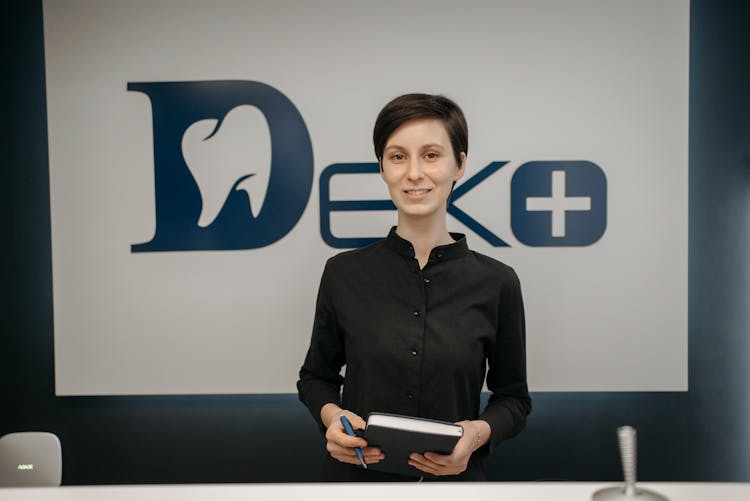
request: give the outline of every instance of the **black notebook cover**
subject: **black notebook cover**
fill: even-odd
[[[441,454],[450,454],[461,435],[463,430],[460,426],[453,423],[381,413],[370,413],[368,417],[368,423],[363,435],[369,446],[378,446],[384,454],[385,458],[379,462],[368,465],[368,469],[413,476],[433,477],[433,475],[421,471],[408,464],[409,455],[414,452],[421,453],[429,451]],[[416,421],[417,426],[424,423],[435,423],[449,427],[457,434],[446,434],[410,431],[389,427],[370,425],[371,418],[376,415],[396,417]]]

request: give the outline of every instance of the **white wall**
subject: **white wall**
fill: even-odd
[[[56,389],[58,395],[291,392],[308,343],[315,292],[325,258],[339,251],[325,244],[320,233],[318,178],[329,164],[372,162],[371,129],[378,110],[393,96],[412,91],[444,93],[462,105],[470,125],[469,178],[494,160],[510,162],[455,203],[511,246],[494,247],[450,216],[449,229],[467,233],[470,247],[512,265],[521,277],[527,311],[529,382],[532,390],[685,390],[687,386],[688,3],[639,1],[497,2],[382,2],[354,6],[347,2],[44,2],[51,191]],[[126,91],[129,82],[232,80],[260,81],[280,91],[297,107],[309,131],[314,158],[313,186],[302,218],[286,236],[267,247],[242,250],[131,252],[131,245],[149,241],[155,234],[154,154],[151,103],[144,93]],[[518,240],[511,228],[510,178],[523,163],[541,160],[586,160],[599,166],[607,179],[606,230],[598,241],[586,246],[530,246]],[[396,214],[335,214],[332,231],[339,236],[383,236]],[[342,199],[387,197],[377,176],[357,175],[357,179],[336,179],[333,195]],[[227,128],[253,137],[252,153],[263,159],[269,143],[262,120],[249,115]],[[244,143],[228,140],[217,158],[235,158]]]

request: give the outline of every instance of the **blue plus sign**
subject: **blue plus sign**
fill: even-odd
[[[514,234],[522,243],[532,246],[585,246],[596,242],[603,234],[606,228],[606,175],[597,165],[586,161],[541,161],[527,163],[519,167],[514,174],[511,183],[511,226]]]
[[[566,211],[580,210],[587,211],[591,210],[591,197],[566,197],[565,179],[566,175],[565,170],[556,170],[552,172],[552,193],[551,197],[528,197],[526,200],[526,211],[550,211],[552,214],[552,237],[558,238],[566,236]]]

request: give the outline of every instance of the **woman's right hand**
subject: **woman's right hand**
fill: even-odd
[[[378,447],[367,447],[367,443],[363,438],[349,436],[344,429],[340,419],[341,414],[346,416],[354,430],[365,428],[366,424],[362,418],[350,411],[344,410],[332,403],[327,403],[321,410],[322,421],[326,428],[327,450],[331,456],[341,462],[353,464],[361,464],[355,452],[353,447],[361,447],[366,464],[378,463],[384,456]]]

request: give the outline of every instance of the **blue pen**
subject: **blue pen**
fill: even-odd
[[[354,437],[356,436],[351,424],[345,415],[341,415],[340,420],[347,434]],[[367,466],[365,462],[363,453],[360,447],[355,447],[354,449],[357,456],[362,466],[367,470]]]

